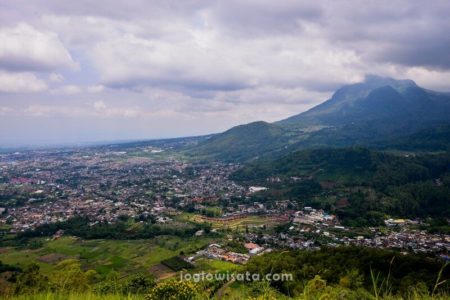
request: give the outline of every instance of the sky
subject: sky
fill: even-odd
[[[66,1],[60,0],[0,0],[0,146],[57,144],[120,140],[147,139],[198,135],[224,131],[233,126],[258,120],[276,121],[306,110],[328,99],[339,86],[363,80],[366,73],[402,79],[409,78],[425,88],[450,92],[450,1],[416,0],[315,1],[231,0],[220,1],[208,0],[159,1],[127,0]]]

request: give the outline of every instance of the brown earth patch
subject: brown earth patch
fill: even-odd
[[[50,264],[54,264],[59,262],[67,258],[65,255],[56,253],[51,253],[53,254],[49,254],[38,257],[37,260],[41,261],[42,262]]]
[[[153,274],[157,279],[158,280],[160,280],[168,278],[174,276],[176,273],[166,266],[162,264],[157,264],[149,268],[149,272]]]

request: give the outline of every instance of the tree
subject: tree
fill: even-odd
[[[140,273],[135,275],[134,275],[129,279],[127,281],[124,285],[122,289],[123,293],[128,294],[143,294],[147,292],[154,286],[155,286],[155,281],[153,277],[146,274]]]
[[[57,271],[53,279],[54,284],[56,288],[61,291],[67,292],[69,291],[80,292],[84,291],[89,288],[89,283],[94,275],[91,270],[85,272],[81,269],[81,265],[79,261],[75,259],[68,259],[62,261],[58,263],[56,267]]]
[[[48,278],[40,273],[40,269],[39,265],[35,264],[30,264],[24,271],[24,272],[18,275],[16,283],[14,287],[14,294],[33,294],[44,291],[49,289],[48,281],[49,282]]]

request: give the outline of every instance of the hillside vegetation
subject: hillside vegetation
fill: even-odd
[[[249,184],[258,184],[268,186],[269,190],[260,194],[256,197],[260,201],[273,201],[287,198],[337,213],[347,223],[353,225],[376,225],[382,223],[387,214],[402,217],[423,217],[444,218],[450,215],[450,204],[447,199],[450,194],[450,154],[416,155],[397,155],[360,148],[347,148],[345,149],[322,149],[299,151],[278,159],[260,160],[248,164],[233,174],[231,178],[237,181]],[[345,206],[339,206],[344,198]]]

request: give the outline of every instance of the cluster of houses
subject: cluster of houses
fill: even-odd
[[[220,198],[243,197],[248,193],[247,189],[229,180],[228,175],[237,169],[239,165],[217,163],[201,165],[194,165],[169,158],[165,160],[128,155],[126,151],[102,151],[86,149],[77,149],[69,151],[58,150],[39,152],[32,152],[0,155],[0,198],[9,199],[14,202],[0,207],[0,223],[10,224],[12,233],[32,229],[43,224],[65,221],[77,214],[89,217],[94,222],[114,222],[122,215],[133,217],[141,215],[153,215],[159,223],[171,222],[165,215],[176,207],[180,208],[190,203],[217,202]],[[153,153],[156,148],[149,147],[147,153]]]
[[[335,225],[339,224],[337,219],[335,215],[331,215],[326,213],[325,211],[321,209],[317,210],[310,207],[304,207],[304,209],[299,211],[295,212],[294,216],[293,223],[300,224],[314,225],[319,224],[326,226]]]
[[[205,257],[210,259],[214,259],[226,261],[238,264],[245,264],[249,260],[251,256],[258,255],[264,253],[270,252],[272,249],[266,249],[254,243],[245,243],[244,246],[248,252],[247,254],[230,251],[228,251],[218,244],[214,243],[209,245],[204,249],[196,252],[196,254],[185,259],[189,262],[195,262],[195,260],[201,257]]]

